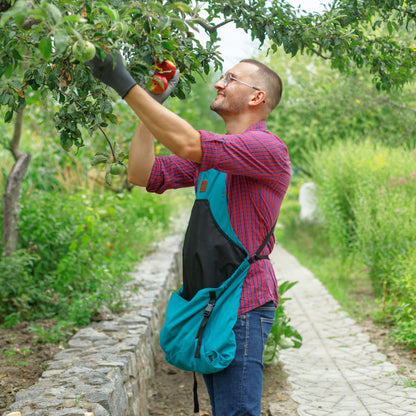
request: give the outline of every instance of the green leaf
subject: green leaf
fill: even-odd
[[[66,130],[62,130],[60,136],[60,140],[62,148],[66,151],[69,151],[73,143],[72,139],[69,136],[67,131]]]
[[[70,43],[71,39],[70,38],[67,34],[65,30],[60,29],[55,32],[54,39],[54,45],[57,53],[59,54],[64,52],[67,47]]]
[[[192,13],[192,8],[188,4],[181,2],[177,2],[172,5],[172,8],[175,8],[185,13],[190,14]]]
[[[105,11],[112,20],[117,21],[119,20],[119,15],[117,11],[117,10],[107,6],[105,3],[101,2],[98,2],[94,3],[94,6],[99,8]]]
[[[169,27],[171,23],[171,19],[167,16],[160,16],[159,23],[158,21],[159,30],[162,31],[163,31]]]
[[[171,41],[162,41],[162,46],[166,49],[170,51],[174,50],[175,42]]]
[[[110,187],[111,185],[111,178],[110,173],[108,170],[105,175],[105,183],[109,185]]]
[[[0,105],[6,105],[8,103],[9,99],[8,94],[3,91],[0,96]]]
[[[14,66],[12,65],[10,65],[6,68],[5,75],[8,78],[10,78],[14,71]]]
[[[5,115],[4,120],[5,123],[9,123],[12,119],[13,117],[13,110],[8,110],[10,111],[7,111]]]
[[[93,166],[97,166],[95,165],[106,163],[108,159],[109,158],[103,155],[96,154],[91,162],[92,167]]]
[[[105,100],[102,106],[102,112],[104,113],[108,113],[112,111],[112,106],[110,102],[111,101]]]
[[[46,60],[49,60],[52,54],[52,42],[50,37],[44,37],[46,38],[42,38],[39,43],[39,48],[43,58]]]
[[[46,9],[52,18],[55,24],[59,24],[61,22],[62,18],[62,14],[60,10],[53,4],[49,2],[44,2]]]

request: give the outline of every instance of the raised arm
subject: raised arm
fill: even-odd
[[[130,90],[124,98],[125,100],[156,139],[179,157],[199,163],[201,160],[202,155],[200,135],[189,123],[156,101],[142,88],[136,84]]]
[[[186,121],[166,108],[158,101],[156,96],[152,97],[149,93],[139,86],[127,71],[119,54],[107,54],[103,62],[97,57],[87,63],[95,77],[114,89],[128,104],[153,136],[175,154],[179,157],[200,163],[202,155],[200,134]]]

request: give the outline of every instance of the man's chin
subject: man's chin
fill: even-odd
[[[218,104],[215,101],[210,104],[210,109],[215,112],[218,112],[219,108]]]
[[[221,97],[223,96],[217,95],[213,101],[211,102],[210,106],[211,110],[216,111],[217,111],[217,109],[221,107]]]

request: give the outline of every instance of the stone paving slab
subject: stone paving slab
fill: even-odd
[[[293,388],[292,399],[298,403],[298,416],[405,416],[416,415],[416,388],[406,387],[405,380],[398,373],[396,366],[386,360],[385,355],[379,352],[376,345],[369,342],[369,338],[346,312],[342,311],[340,305],[328,292],[319,280],[307,269],[300,265],[297,259],[280,246],[276,246],[271,256],[279,282],[294,281],[298,282],[286,295],[292,299],[284,304],[293,326],[299,331],[303,338],[303,346],[299,349],[290,349],[281,351],[280,358]]]

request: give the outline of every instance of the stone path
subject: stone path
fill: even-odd
[[[299,416],[393,416],[416,415],[416,388],[406,387],[406,380],[399,375],[395,366],[387,361],[385,357],[361,330],[359,326],[341,310],[340,306],[308,269],[301,266],[297,260],[280,246],[276,246],[271,256],[279,281],[299,281],[286,295],[292,299],[285,304],[287,313],[293,325],[303,336],[303,346],[299,349],[282,350],[280,357],[293,388],[292,399],[299,404],[297,411]],[[285,413],[273,413],[273,416],[279,416]]]

